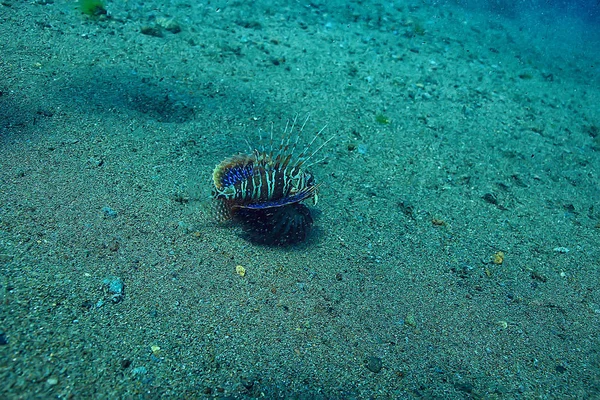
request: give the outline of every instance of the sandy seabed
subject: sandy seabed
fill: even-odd
[[[106,1],[107,16],[92,17],[79,13],[75,2],[3,0],[0,7],[0,398],[84,398],[489,399],[600,399],[600,75],[598,31],[574,20],[474,10],[451,3],[296,2]],[[260,130],[282,131],[288,119],[311,114],[301,138],[306,143],[327,123],[322,140],[336,135],[319,153],[326,159],[310,168],[321,185],[314,230],[306,242],[292,247],[268,247],[250,243],[238,227],[216,224],[207,214],[213,167],[222,159],[257,144]]]

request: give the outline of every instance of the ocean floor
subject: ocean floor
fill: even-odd
[[[498,5],[490,10],[452,2],[269,2],[105,0],[106,14],[84,15],[74,1],[4,0],[0,5],[0,397],[5,399],[166,398],[405,399],[591,399],[600,397],[600,27],[576,17]],[[295,246],[275,247],[255,244],[235,225],[219,224],[209,215],[213,168],[224,158],[260,145],[261,131],[281,133],[289,120],[311,116],[299,140],[304,146],[326,125],[315,146],[335,135],[321,150],[311,170],[320,184],[318,204],[312,208],[316,226],[307,241]]]

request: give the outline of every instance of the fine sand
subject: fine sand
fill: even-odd
[[[598,32],[578,18],[500,8],[491,11],[438,2],[266,2],[105,0],[108,16],[84,16],[70,0],[5,0],[0,3],[0,393],[1,399],[166,398],[404,399],[600,399],[600,62]],[[318,204],[312,207],[316,227],[306,242],[292,247],[271,247],[250,243],[238,226],[218,225],[209,215],[212,170],[222,159],[260,144],[260,130],[282,132],[288,119],[311,115],[300,141],[307,144],[321,127],[328,125],[316,144],[336,135],[318,154],[325,159],[309,168],[320,183]]]

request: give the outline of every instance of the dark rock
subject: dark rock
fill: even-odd
[[[487,193],[482,196],[482,199],[491,204],[496,205],[498,204],[498,201],[495,195],[491,193]]]
[[[382,368],[382,359],[378,357],[373,356],[369,356],[366,362],[366,366],[371,372],[376,373],[380,372]]]
[[[242,377],[241,380],[242,385],[248,390],[251,390],[254,385],[254,379],[251,377]]]
[[[84,300],[81,305],[81,307],[88,310],[92,308],[94,304],[91,300]]]
[[[156,37],[163,37],[162,27],[158,26],[144,26],[140,28],[140,32],[145,35]]]
[[[474,391],[474,387],[471,383],[467,382],[458,382],[454,384],[454,385],[457,390],[467,393],[473,393]]]

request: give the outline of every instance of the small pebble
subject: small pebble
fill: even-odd
[[[111,296],[112,303],[118,303],[123,300],[124,296],[124,283],[120,278],[116,277],[110,277],[112,278],[107,278],[103,280],[103,285],[104,283],[105,288]]]
[[[494,264],[499,265],[503,263],[505,255],[502,251],[498,251],[492,255],[491,259]]]
[[[132,370],[132,374],[135,375],[144,375],[147,373],[147,369],[145,367],[141,366],[139,367],[137,367]]]
[[[368,368],[371,372],[376,373],[380,372],[382,368],[382,359],[378,357],[372,356],[370,356],[367,360],[366,364],[367,370]]]
[[[246,268],[241,265],[237,265],[235,268],[237,274],[243,277],[246,275]]]
[[[414,315],[408,313],[404,321],[405,325],[412,327],[416,327],[416,321]]]
[[[535,270],[533,270],[532,269],[531,274],[532,279],[542,282],[547,282],[547,278],[544,274],[539,271]]]
[[[145,35],[156,37],[163,37],[162,27],[156,25],[154,26],[143,26],[140,28],[140,32]]]
[[[494,205],[498,205],[498,201],[496,196],[494,194],[490,193],[487,193],[482,196],[482,199],[489,203]]]
[[[172,20],[168,20],[161,24],[162,27],[166,30],[174,34],[180,33],[182,29],[178,22]]]
[[[102,208],[102,212],[103,212],[105,217],[110,218],[114,218],[116,217],[118,213],[113,209],[110,207],[106,206]]]
[[[58,379],[56,377],[52,377],[48,378],[47,381],[46,381],[48,385],[53,386],[57,384],[58,384]]]
[[[560,365],[556,365],[555,368],[556,371],[560,373],[565,373],[567,370],[564,366]]]
[[[240,382],[241,380],[241,384],[248,390],[250,390],[253,388],[255,381],[253,377],[241,377]]]

